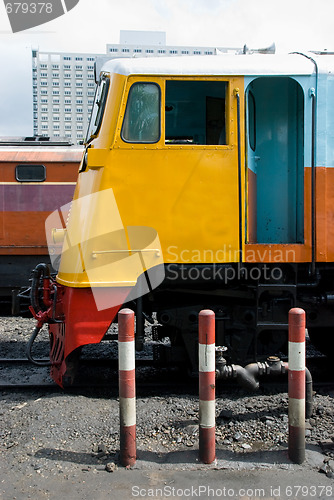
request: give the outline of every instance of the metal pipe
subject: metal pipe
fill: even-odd
[[[136,301],[136,320],[135,343],[135,347],[136,351],[142,351],[144,346],[144,326],[145,320],[143,314],[143,304],[142,295],[139,295]],[[141,290],[138,292],[141,293]]]
[[[305,393],[305,418],[307,419],[311,417],[313,412],[313,385],[312,376],[310,372],[306,366],[305,368],[305,378],[306,382]]]
[[[237,130],[238,152],[238,186],[239,220],[239,243],[240,251],[239,256],[240,254],[239,263],[243,262],[243,237],[242,232],[243,234],[242,213],[242,185],[241,170],[242,172],[241,165],[241,128],[240,105],[240,98],[239,89],[234,89],[234,93],[237,100]]]
[[[288,356],[289,362],[288,385],[289,407],[288,411],[289,419],[288,454],[291,460],[295,463],[302,464],[305,459],[305,311],[300,308],[294,308],[289,311],[289,335]]]
[[[310,96],[312,100],[312,127],[311,150],[311,194],[312,198],[311,203],[311,211],[312,243],[312,257],[311,272],[313,276],[315,274],[316,252],[316,189],[316,169],[315,146],[316,122],[315,114],[316,116],[316,100],[315,89],[310,89]]]
[[[259,368],[256,362],[243,367],[239,365],[232,365],[235,372],[235,377],[237,381],[244,389],[256,391],[259,387],[259,383],[256,379],[255,376],[259,374]]]
[[[32,347],[35,340],[41,329],[41,326],[36,326],[34,329],[32,334],[28,342],[26,349],[26,354],[29,361],[34,364],[38,366],[50,366],[52,362],[48,361],[40,361],[34,358],[32,354]]]
[[[252,363],[243,367],[239,365],[226,365],[226,362],[224,358],[219,358],[216,361],[216,379],[226,379],[235,378],[239,385],[248,390],[256,391],[259,387],[259,383],[256,377],[265,376],[277,376],[287,374],[289,369],[289,364],[275,357],[269,357],[266,362],[260,363]],[[310,418],[313,412],[313,386],[312,375],[306,366],[305,368],[305,417],[306,419]]]
[[[312,121],[311,154],[311,196],[312,198],[311,203],[311,220],[312,242],[312,251],[311,274],[314,275],[316,268],[316,198],[316,98],[318,87],[318,65],[315,59],[310,55],[299,52],[292,52],[293,54],[297,54],[302,56],[310,60],[314,64],[315,70],[315,88],[309,89],[309,95],[312,100]]]
[[[118,349],[119,371],[119,397],[120,419],[120,458],[122,466],[132,466],[136,461],[136,420],[135,375],[135,350],[134,327],[134,312],[129,309],[122,309],[118,314]]]
[[[40,304],[38,295],[39,289],[39,281],[42,275],[44,279],[50,278],[50,273],[48,265],[44,263],[39,263],[35,268],[32,273],[32,283],[30,293],[30,297],[31,305],[36,313],[44,309]]]
[[[204,463],[209,464],[213,462],[215,458],[215,356],[215,315],[213,311],[207,310],[202,310],[199,314],[199,452],[200,460]]]

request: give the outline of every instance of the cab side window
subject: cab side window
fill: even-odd
[[[160,137],[160,89],[158,85],[154,83],[137,82],[130,88],[128,100],[121,134],[122,138],[125,142],[136,143],[155,143],[159,141]]]
[[[165,125],[166,130],[165,143],[170,144],[224,145],[227,145],[226,118],[226,95],[228,83],[223,81],[200,81],[178,80],[166,80],[166,86]]]

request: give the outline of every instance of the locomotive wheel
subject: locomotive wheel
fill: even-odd
[[[311,342],[317,350],[319,350],[323,355],[329,356],[333,353],[334,347],[334,328],[324,327],[325,328],[318,327],[316,328],[308,328],[308,332]]]
[[[82,350],[82,346],[80,346],[69,354],[69,355],[66,359],[66,371],[62,379],[63,387],[69,387],[74,383],[75,377],[77,373],[79,365],[81,350]]]

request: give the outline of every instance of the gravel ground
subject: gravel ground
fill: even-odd
[[[30,498],[32,490],[27,486],[46,480],[60,480],[74,483],[85,474],[91,479],[95,474],[107,474],[118,469],[119,425],[117,389],[83,389],[66,392],[56,388],[48,391],[3,391],[1,395],[0,460],[1,465],[0,486],[0,498]],[[263,387],[255,396],[233,386],[228,391],[222,387],[217,388],[216,417],[216,432],[217,456],[223,453],[230,458],[231,468],[240,466],[240,462],[254,463],[256,454],[267,452],[286,452],[288,435],[288,394]],[[137,436],[138,458],[153,467],[169,463],[176,469],[181,467],[176,462],[179,453],[192,452],[190,467],[199,466],[197,455],[198,445],[198,400],[195,393],[190,395],[165,393],[160,395],[155,392],[140,395],[137,399]],[[312,417],[306,421],[306,441],[308,449],[316,449],[320,454],[321,461],[314,465],[328,482],[333,480],[334,460],[334,403],[334,388],[316,392],[314,399],[314,411]],[[26,344],[35,322],[26,318],[0,318],[0,357],[18,357],[23,355]],[[40,368],[28,367],[24,376],[30,380],[37,378]],[[47,355],[46,337],[40,339],[37,349],[38,355]],[[9,374],[8,369],[1,367],[0,378],[16,377],[19,371]],[[15,478],[24,478],[26,482],[15,486]],[[46,367],[42,373],[45,380],[50,380]],[[45,495],[40,498],[50,498],[44,489]]]

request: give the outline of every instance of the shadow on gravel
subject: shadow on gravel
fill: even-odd
[[[217,463],[211,464],[211,467],[219,466],[221,462],[231,464],[231,469],[234,463],[247,463],[257,465],[261,464],[274,465],[272,464],[288,465],[291,463],[288,457],[287,450],[283,449],[279,450],[274,450],[250,452],[239,452],[228,450],[222,450],[216,449],[216,457]],[[198,449],[193,450],[175,451],[165,453],[139,450],[137,459],[144,462],[149,462],[157,464],[182,464],[186,463],[190,465],[202,465],[198,458],[199,454]]]
[[[78,464],[87,465],[101,465],[101,461],[99,460],[97,456],[93,456],[92,453],[76,452],[65,450],[49,448],[42,448],[35,453],[34,457],[41,459],[41,458],[56,461],[60,461]]]
[[[216,462],[210,465],[211,467],[226,468],[233,468],[233,465],[242,463],[254,466],[259,465],[290,465],[291,463],[288,457],[288,453],[286,449],[249,452],[235,452],[228,450],[218,450],[216,452]],[[195,466],[202,465],[198,457],[198,448],[191,450],[187,450],[167,452],[157,452],[142,450],[137,450],[137,459],[136,466],[152,465],[185,464],[189,466]],[[76,452],[66,450],[47,448],[42,448],[35,453],[35,458],[65,462],[82,465],[101,465],[99,458],[90,453]],[[111,461],[117,461],[118,453],[107,456]]]

